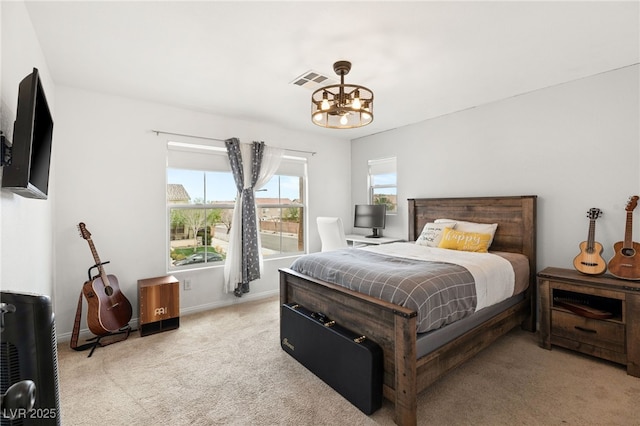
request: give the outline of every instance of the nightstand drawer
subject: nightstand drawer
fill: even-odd
[[[551,334],[553,335],[602,348],[620,353],[625,353],[625,328],[624,324],[615,322],[588,318],[577,315],[571,313],[553,309],[551,313]]]

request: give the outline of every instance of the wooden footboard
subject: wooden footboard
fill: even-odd
[[[298,303],[314,311],[322,312],[341,325],[363,334],[381,346],[383,350],[384,362],[383,391],[384,397],[395,403],[395,420],[398,425],[415,425],[417,404],[416,347],[416,312],[408,309],[319,280],[313,279],[288,269],[281,269],[280,274],[280,298],[282,304],[292,302]]]

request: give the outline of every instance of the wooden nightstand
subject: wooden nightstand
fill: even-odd
[[[629,375],[640,377],[640,283],[618,279],[608,275],[592,276],[582,274],[574,270],[549,267],[538,273],[538,281],[541,309],[539,343],[541,347],[548,349],[555,345],[570,349],[625,365]],[[611,313],[611,318],[603,319],[594,318],[579,314],[562,306],[563,302],[576,303]]]

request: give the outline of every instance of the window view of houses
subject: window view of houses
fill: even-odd
[[[205,266],[210,263],[225,261],[233,218],[236,190],[231,173],[213,173],[220,179],[212,179],[211,172],[196,172],[189,170],[170,169],[168,173],[167,196],[170,267]],[[269,183],[255,193],[256,208],[262,253],[264,257],[304,251],[303,227],[304,207],[301,193],[302,177],[275,175]],[[216,182],[227,187],[225,191],[204,190]],[[202,185],[192,183],[194,174],[199,175]],[[225,199],[219,198],[221,194],[228,195]],[[207,198],[207,194],[217,194]]]

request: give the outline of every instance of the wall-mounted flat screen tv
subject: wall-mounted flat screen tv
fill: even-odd
[[[2,187],[28,198],[47,199],[48,192],[52,142],[53,122],[47,100],[40,79],[38,70],[34,68],[32,73],[23,79],[19,85],[18,100],[11,150],[11,161],[9,165],[3,167],[2,182]]]

